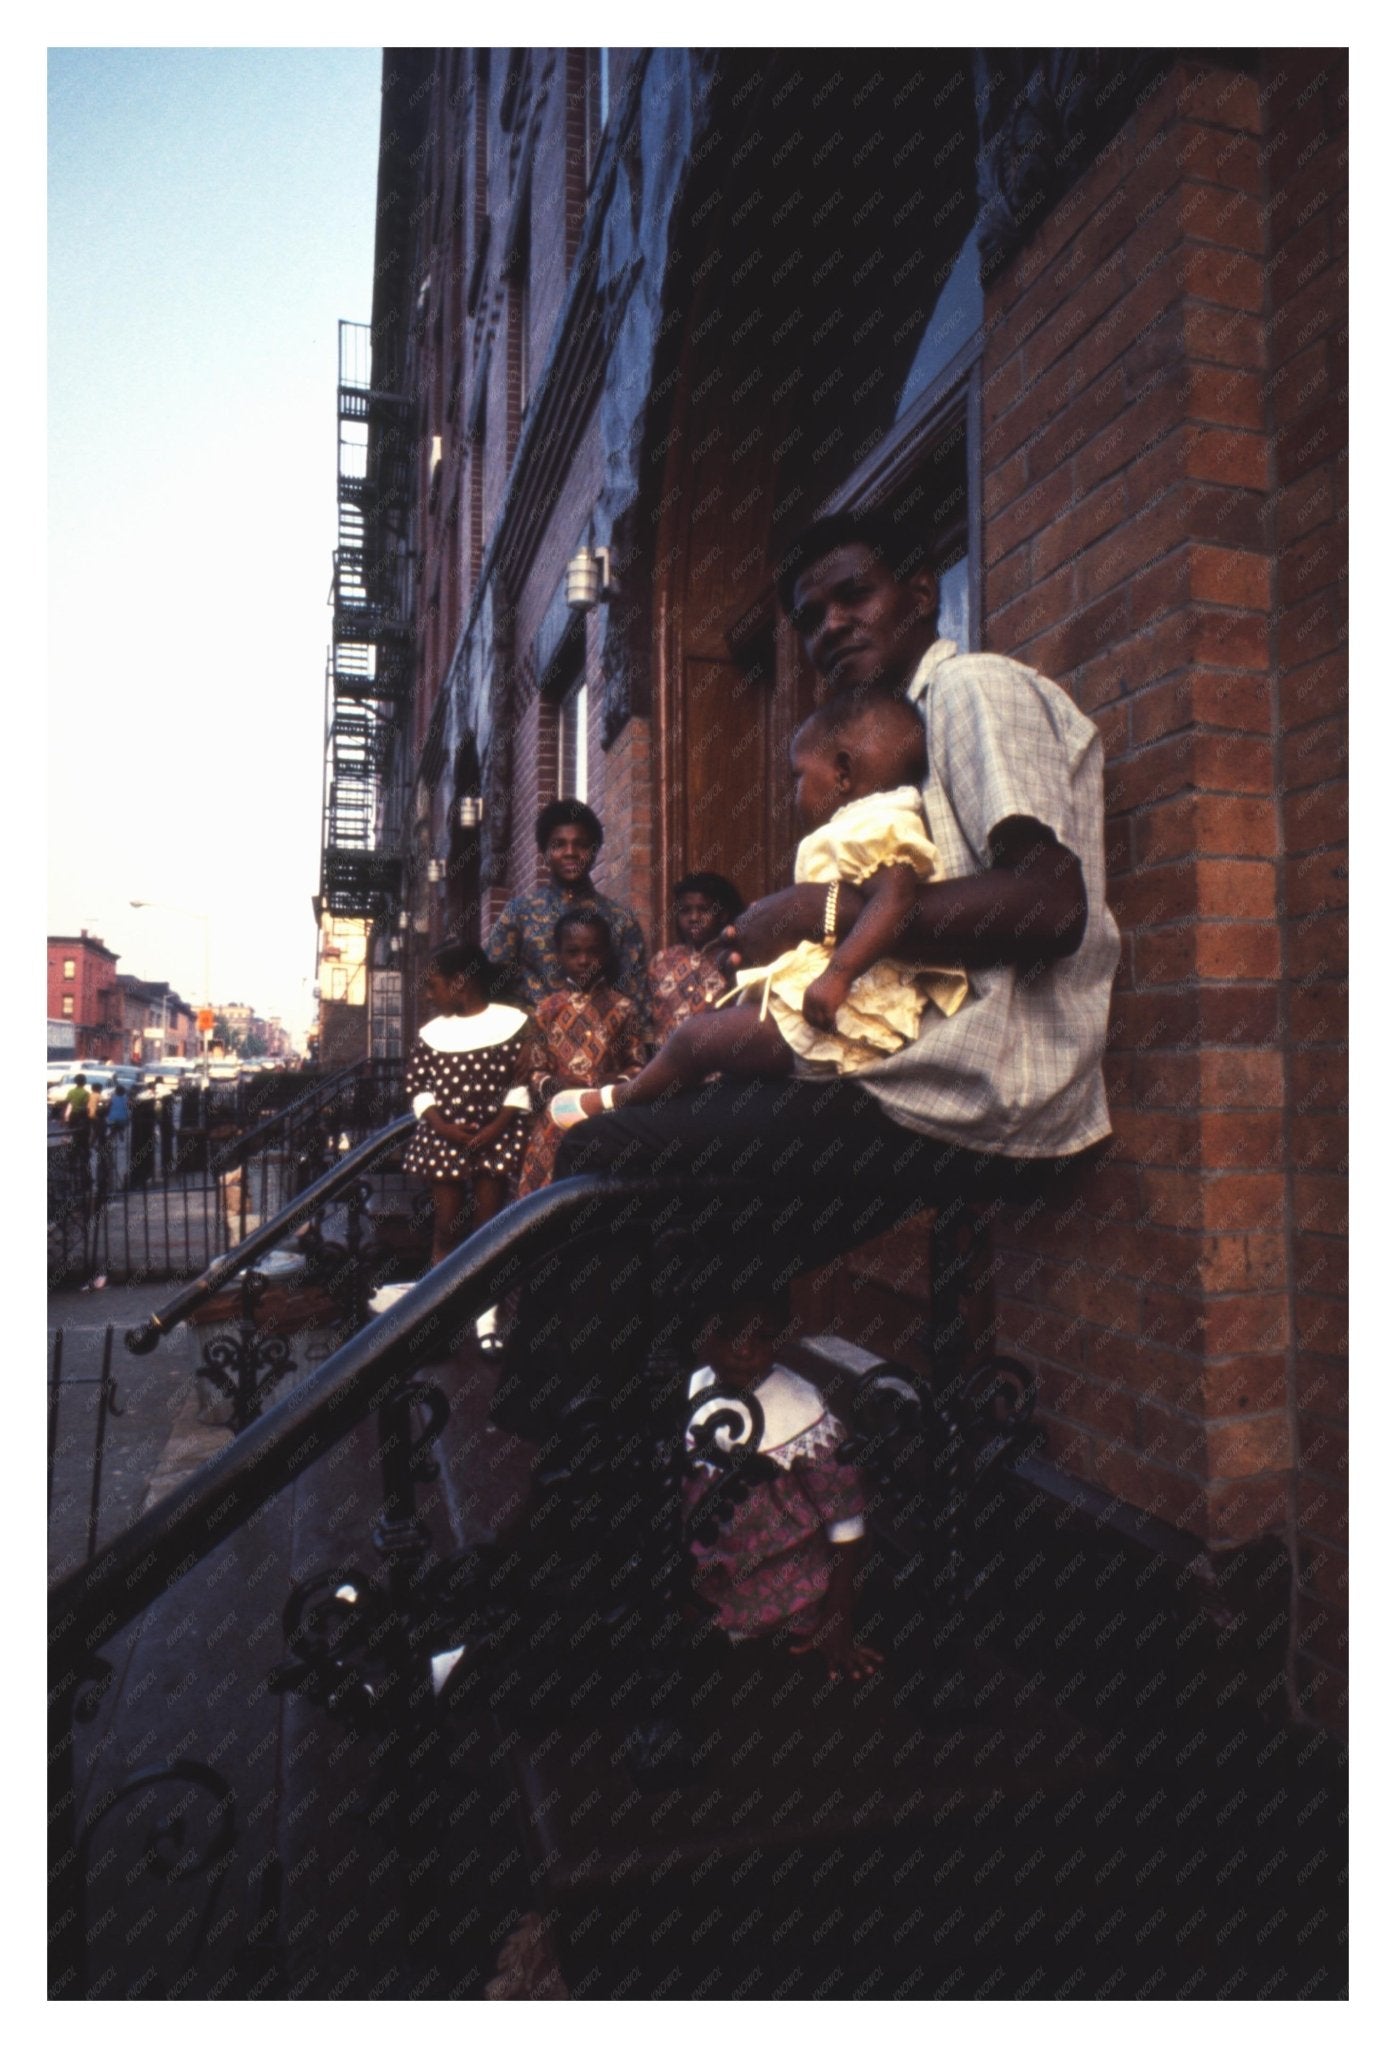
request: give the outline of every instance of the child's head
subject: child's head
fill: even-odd
[[[753,1385],[771,1371],[787,1318],[785,1306],[775,1298],[755,1297],[736,1301],[714,1313],[701,1330],[699,1353],[700,1361],[711,1366],[722,1383],[739,1389]]]
[[[840,807],[865,795],[921,783],[926,771],[925,735],[921,715],[904,697],[889,692],[848,692],[831,698],[797,729],[791,747],[791,764],[796,777],[795,807],[801,831],[808,833],[827,823]]]
[[[588,989],[600,982],[610,982],[614,967],[612,935],[606,919],[600,911],[585,905],[562,912],[554,927],[554,943],[563,974],[580,989]]]
[[[425,978],[425,993],[436,1012],[445,1014],[458,1013],[483,1007],[488,998],[491,970],[486,956],[481,946],[464,942],[451,942],[436,950],[430,957]]]
[[[551,879],[562,888],[574,887],[587,878],[605,837],[599,818],[586,804],[574,799],[561,799],[546,806],[538,815],[535,828],[536,843],[546,862]]]
[[[716,941],[724,927],[739,915],[744,907],[742,896],[726,877],[711,871],[696,871],[678,879],[673,890],[674,921],[679,938],[695,949],[700,950]]]

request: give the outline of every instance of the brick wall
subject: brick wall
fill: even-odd
[[[1296,1437],[1297,1690],[1300,1708],[1332,1723],[1340,1720],[1345,1693],[1347,1589],[1346,1521],[1347,1417],[1346,1316],[1346,623],[1347,63],[1345,53],[1278,53],[1262,73],[1267,190],[1267,424],[1273,445],[1272,500],[1277,586],[1270,649],[1278,696],[1278,773],[1283,857],[1279,879],[1287,1230],[1296,1319],[1293,1402]]]
[[[1325,67],[1312,53],[1284,52],[1285,84],[1196,63],[1175,68],[987,293],[984,434],[986,644],[1055,675],[1099,724],[1106,744],[1110,888],[1124,943],[1107,1064],[1117,1139],[1065,1208],[1007,1232],[1000,1275],[1002,1335],[1038,1368],[1053,1452],[1064,1465],[1222,1546],[1293,1525],[1298,1387],[1315,1371],[1289,1270],[1301,1239],[1330,1275],[1333,1207],[1324,1205],[1335,1133],[1338,936],[1320,866],[1301,867],[1316,913],[1291,906],[1296,870],[1338,831],[1334,596],[1342,559],[1335,495],[1276,492],[1287,468],[1331,466],[1342,440],[1316,357],[1279,379],[1275,359],[1335,345],[1294,310],[1285,278],[1334,255],[1282,175],[1306,145],[1282,111]],[[1296,1100],[1324,1119],[1311,1169],[1296,1172]],[[1301,289],[1342,321],[1341,293],[1314,268]],[[1310,127],[1339,126],[1331,82],[1310,98]],[[1283,404],[1323,414],[1285,448]],[[1287,529],[1306,503],[1314,526],[1309,552],[1297,557]],[[1316,1512],[1311,1540],[1326,1572],[1336,1551]],[[1318,1230],[1290,1229],[1290,1199],[1321,1220]]]

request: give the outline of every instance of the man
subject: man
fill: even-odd
[[[777,586],[811,661],[832,692],[903,690],[924,710],[929,770],[922,796],[947,879],[920,887],[897,954],[911,961],[964,967],[972,992],[953,1018],[928,1008],[918,1041],[852,1079],[718,1083],[693,1096],[598,1117],[567,1134],[555,1177],[584,1172],[714,1178],[738,1185],[705,1216],[691,1283],[701,1304],[741,1286],[771,1288],[954,1194],[1026,1196],[1109,1130],[1100,1064],[1119,937],[1104,898],[1102,751],[1098,733],[1057,686],[1018,663],[993,655],[963,655],[936,637],[937,584],[927,565],[886,522],[856,513],[818,522],[797,544]],[[844,884],[792,886],[754,904],[732,926],[734,964],[765,963],[799,940],[846,934],[858,915],[860,892]]]

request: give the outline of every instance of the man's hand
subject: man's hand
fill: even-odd
[[[815,1028],[825,1031],[835,1031],[837,1013],[847,999],[854,977],[830,966],[807,987],[802,1000],[802,1013],[806,1022]]]
[[[796,884],[754,902],[723,932],[725,972],[734,973],[738,968],[767,964],[803,940],[817,940],[822,936],[827,887],[821,884]]]

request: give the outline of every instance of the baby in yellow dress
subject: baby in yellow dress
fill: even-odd
[[[868,1067],[916,1038],[927,1004],[951,1016],[968,994],[968,980],[960,969],[912,966],[888,957],[922,883],[941,879],[940,861],[927,832],[918,785],[925,772],[925,743],[921,715],[901,696],[849,696],[832,699],[801,726],[791,746],[796,815],[805,835],[796,853],[795,881],[830,883],[826,942],[803,942],[766,967],[742,970],[727,1005],[691,1015],[634,1080],[604,1089],[574,1090],[554,1097],[550,1114],[563,1127],[610,1108],[656,1101],[674,1091],[696,1088],[715,1073],[730,1077],[833,1076]],[[856,924],[836,946],[832,935],[839,882],[858,884],[865,899]]]

